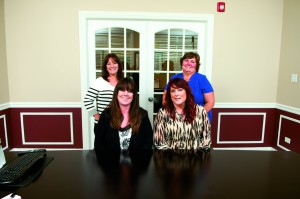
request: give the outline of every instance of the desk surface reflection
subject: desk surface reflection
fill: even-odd
[[[0,188],[0,198],[14,191],[24,199],[46,198],[70,198],[74,199],[105,198],[125,198],[141,199],[180,198],[194,199],[205,198],[237,199],[284,198],[300,198],[299,180],[300,156],[292,152],[260,151],[223,151],[213,150],[209,152],[195,151],[145,151],[137,153],[104,153],[96,155],[93,151],[49,151],[47,155],[55,157],[53,161],[46,167],[41,176],[27,187],[23,187],[16,190],[4,190]],[[7,156],[12,157],[17,154],[8,152]]]

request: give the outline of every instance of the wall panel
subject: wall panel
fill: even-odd
[[[6,114],[2,111],[0,111],[0,133],[1,145],[4,150],[8,148],[8,136],[7,123]]]
[[[299,114],[274,108],[227,108],[213,108],[212,136],[212,148],[227,148],[244,147],[242,148],[272,147],[278,150],[289,150],[294,151],[300,154],[300,116]],[[0,110],[0,135],[2,142],[2,146],[6,148],[63,148],[72,149],[76,148],[83,149],[83,136],[81,112],[81,108],[19,108],[17,107]],[[290,143],[286,142],[290,139]]]
[[[272,140],[274,133],[274,127],[275,109],[271,108],[214,108],[213,111],[212,134],[212,146],[215,147],[268,147],[272,146]]]
[[[300,116],[295,114],[288,113],[283,111],[279,111],[278,116],[278,126],[277,143],[276,147],[278,147],[284,150],[289,150],[294,151],[300,154]]]
[[[14,148],[82,148],[82,131],[81,112],[81,108],[13,108],[11,112],[12,129],[12,133],[13,141],[10,145]]]

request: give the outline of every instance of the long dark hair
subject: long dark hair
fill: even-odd
[[[139,107],[139,100],[137,92],[137,87],[134,81],[130,78],[122,78],[118,83],[115,88],[112,101],[110,105],[110,118],[111,116],[110,125],[111,127],[116,130],[120,129],[121,124],[123,120],[123,116],[121,112],[118,100],[118,94],[119,90],[124,91],[126,90],[133,93],[133,99],[131,103],[129,112],[130,122],[133,134],[134,133],[138,133],[138,129],[139,129],[142,119],[142,118],[146,112],[145,110],[144,110]]]
[[[104,61],[102,67],[102,78],[107,81],[108,81],[109,73],[107,69],[107,64],[110,58],[112,58],[117,64],[118,62],[118,66],[117,79],[120,80],[123,76],[123,67],[122,63],[120,59],[117,55],[113,53],[109,53],[109,55],[108,53],[104,59]]]
[[[166,110],[170,115],[173,120],[175,120],[175,114],[176,110],[174,105],[172,101],[170,92],[171,88],[181,88],[185,90],[186,92],[186,103],[184,108],[185,120],[186,122],[191,123],[194,121],[196,115],[196,111],[194,97],[190,88],[187,82],[184,80],[180,78],[174,78],[169,81],[169,84],[166,95],[166,102],[164,106],[164,107]]]
[[[200,63],[200,57],[198,53],[192,52],[188,52],[184,54],[184,55],[180,60],[181,67],[182,65],[184,60],[186,59],[190,59],[195,58],[196,64],[196,71],[199,71]]]

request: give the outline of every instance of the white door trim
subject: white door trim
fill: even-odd
[[[119,12],[85,11],[79,11],[79,25],[80,59],[81,83],[81,100],[82,102],[89,86],[88,73],[86,69],[91,63],[89,63],[88,54],[88,21],[93,20],[142,20],[149,21],[153,20],[156,21],[181,22],[185,21],[190,22],[201,22],[206,24],[206,38],[207,40],[205,44],[207,54],[205,56],[206,58],[205,69],[204,73],[211,82],[212,70],[212,62],[213,42],[214,14],[202,14],[180,13],[163,13],[141,12]],[[88,125],[89,119],[89,115],[82,104],[82,121],[83,143],[83,149],[89,149],[93,148],[93,143],[90,138],[89,133],[89,129]]]

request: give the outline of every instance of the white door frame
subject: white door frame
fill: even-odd
[[[81,88],[81,101],[83,102],[85,95],[90,84],[88,77],[91,71],[88,71],[87,68],[94,68],[93,63],[89,63],[88,42],[88,25],[89,21],[94,20],[135,20],[156,21],[181,22],[199,22],[204,23],[206,27],[205,56],[205,62],[203,65],[206,67],[200,68],[201,73],[204,73],[211,82],[212,70],[212,62],[213,42],[214,14],[200,14],[178,13],[169,13],[127,12],[117,12],[85,11],[81,11],[79,14],[79,20],[80,54]],[[83,149],[93,149],[93,140],[91,140],[90,135],[89,125],[88,124],[90,116],[82,103],[82,122],[83,144]],[[143,56],[139,55],[142,57],[146,57],[148,56]]]

